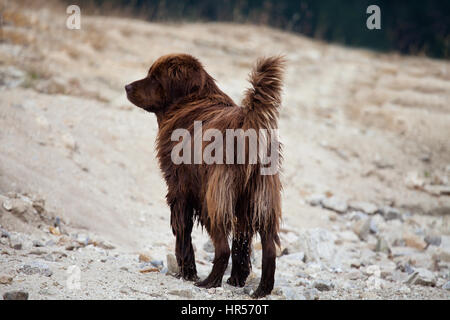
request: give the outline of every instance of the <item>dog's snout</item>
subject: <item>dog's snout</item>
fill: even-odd
[[[125,86],[125,89],[127,93],[130,93],[132,90],[132,86],[133,85],[129,84]]]

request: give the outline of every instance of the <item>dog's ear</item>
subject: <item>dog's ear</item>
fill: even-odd
[[[170,100],[174,101],[187,96],[194,94],[198,94],[203,88],[205,83],[205,73],[202,67],[199,63],[190,63],[175,61],[168,67],[168,82],[169,82],[165,88],[167,90],[166,94],[170,95]]]

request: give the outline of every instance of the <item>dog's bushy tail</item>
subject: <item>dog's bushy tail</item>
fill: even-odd
[[[281,56],[275,56],[273,57],[263,58],[259,59],[249,78],[252,87],[246,90],[244,99],[242,103],[246,114],[245,120],[247,127],[252,127],[253,129],[266,128],[277,128],[278,110],[281,104],[282,83],[286,59]]]

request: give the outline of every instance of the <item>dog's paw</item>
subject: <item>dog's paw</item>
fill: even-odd
[[[195,283],[195,286],[202,288],[208,289],[211,288],[220,287],[221,285],[221,280],[209,280],[208,278],[202,281],[199,281]]]
[[[234,276],[230,276],[227,280],[227,283],[230,285],[237,287],[243,287],[245,284],[245,279],[241,279],[238,277]]]
[[[271,290],[266,290],[260,287],[256,288],[258,289],[250,296],[254,299],[259,299],[264,297],[270,294],[271,292]]]

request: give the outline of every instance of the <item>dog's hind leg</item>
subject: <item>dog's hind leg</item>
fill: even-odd
[[[206,288],[220,287],[222,283],[222,279],[225,271],[228,265],[229,258],[230,254],[230,249],[228,243],[226,233],[219,231],[216,232],[210,233],[215,249],[215,255],[213,263],[213,267],[211,272],[205,280],[196,283],[196,286]]]
[[[192,244],[191,234],[193,226],[193,208],[186,203],[175,200],[171,205],[171,222],[172,230],[176,238],[176,247],[175,249],[177,262],[179,269],[179,271],[176,276],[190,281],[194,281],[198,280],[195,259],[194,250]]]
[[[273,288],[274,284],[274,279],[276,264],[276,250],[275,245],[276,237],[270,234],[265,234],[260,231],[263,254],[262,252],[262,270],[261,279],[257,290],[253,293],[252,298],[260,298],[270,294]]]
[[[232,265],[231,276],[228,278],[227,283],[234,286],[239,287],[243,287],[247,278],[250,273],[251,269],[251,246],[252,236],[247,233],[240,233],[234,235],[232,245]]]

